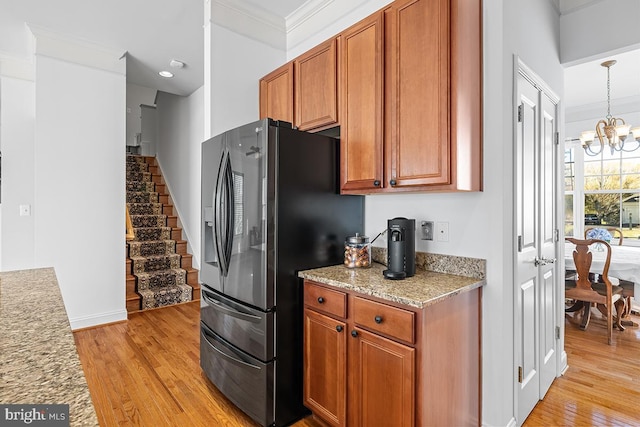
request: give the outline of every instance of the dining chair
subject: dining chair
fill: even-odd
[[[590,233],[591,230],[605,230],[608,232],[611,237],[618,237],[618,245],[622,245],[623,241],[623,235],[622,231],[618,228],[612,227],[589,227],[584,230],[585,239],[592,238],[598,238],[593,236],[598,233]]]
[[[623,289],[619,286],[613,285],[608,276],[611,257],[611,247],[606,241],[595,239],[582,240],[573,238],[566,238],[567,241],[575,245],[573,252],[573,257],[577,273],[575,278],[566,278],[565,283],[565,298],[574,300],[578,303],[565,311],[569,312],[582,310],[582,320],[580,326],[583,330],[587,328],[590,320],[592,306],[594,303],[607,320],[608,345],[612,345],[612,332],[614,321],[612,307],[616,307],[616,314],[615,325],[620,331],[624,331],[621,321],[625,305],[623,298]],[[602,271],[591,271],[592,252],[598,243],[606,252],[606,260]]]
[[[631,309],[631,300],[634,295],[635,284],[631,281],[609,277],[613,284],[623,288],[623,297],[625,301],[625,309],[623,318],[628,320]],[[585,239],[592,238],[595,233],[588,233],[592,230],[606,230],[613,237],[617,234],[618,242],[618,246],[621,246],[623,242],[623,234],[621,229],[613,227],[590,227],[585,229]]]

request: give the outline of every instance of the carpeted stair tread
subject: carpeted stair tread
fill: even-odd
[[[143,192],[147,193],[151,192],[155,192],[155,183],[148,181],[127,181],[126,186],[126,192]]]
[[[167,215],[130,215],[131,220],[133,228],[143,228],[158,227],[162,227],[167,225]]]
[[[135,172],[149,172],[149,168],[148,164],[144,163],[136,162],[127,162],[126,165],[126,173]]]
[[[142,227],[140,228],[134,228],[135,240],[140,241],[170,240],[171,240],[171,227]]]
[[[156,192],[126,192],[126,203],[159,203],[159,194]]]
[[[140,256],[147,256],[169,254],[176,253],[176,241],[172,240],[139,241],[134,240],[129,242],[128,241],[129,249],[129,257]]]
[[[163,212],[163,205],[160,203],[128,203],[128,207],[130,215],[134,216],[135,215],[161,215]]]
[[[138,291],[142,297],[142,310],[172,305],[183,302],[187,302],[192,300],[192,287],[185,285],[179,285],[175,286],[165,286],[152,290],[147,289]]]
[[[134,274],[137,278],[137,291],[158,288],[165,286],[170,286],[187,285],[187,271],[181,268],[141,273]]]
[[[168,254],[166,255],[156,255],[143,257],[141,256],[137,256],[131,257],[133,273],[135,274],[147,272],[151,272],[163,270],[180,268],[181,260],[181,254]]]
[[[140,172],[130,171],[126,173],[126,179],[130,181],[152,182],[152,174],[148,172]]]

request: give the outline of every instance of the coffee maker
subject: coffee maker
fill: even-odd
[[[387,239],[388,243],[387,254],[387,269],[382,272],[385,278],[397,280],[415,275],[415,219],[409,219],[401,217],[388,219]]]

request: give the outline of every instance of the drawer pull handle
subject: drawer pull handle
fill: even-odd
[[[374,180],[373,185],[377,187],[380,186],[380,181],[378,180]]]
[[[383,320],[382,316],[375,316],[374,320],[377,324],[381,324]]]
[[[317,298],[318,303],[323,304],[325,301],[326,300],[322,297],[318,297],[318,300]]]
[[[336,328],[337,332],[342,332],[343,330],[343,326],[339,325],[337,325]]]
[[[358,332],[356,330],[352,330],[353,331],[351,333],[352,337],[356,338],[358,336]]]
[[[393,186],[397,185],[396,184],[396,180],[395,179],[391,179],[390,181],[390,185]]]

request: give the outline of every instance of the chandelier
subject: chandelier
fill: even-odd
[[[598,121],[594,131],[583,131],[580,138],[581,144],[587,155],[596,156],[601,153],[606,143],[610,147],[612,156],[615,151],[625,151],[629,152],[640,148],[640,126],[630,130],[631,125],[627,124],[623,119],[612,117],[611,113],[610,96],[610,68],[618,61],[611,60],[603,62],[600,66],[607,67],[607,113],[606,118]],[[634,147],[630,149],[628,143],[625,149],[625,141],[628,137],[631,130],[634,140],[629,143],[635,143]],[[596,151],[592,148],[596,135],[599,143],[599,149]]]

